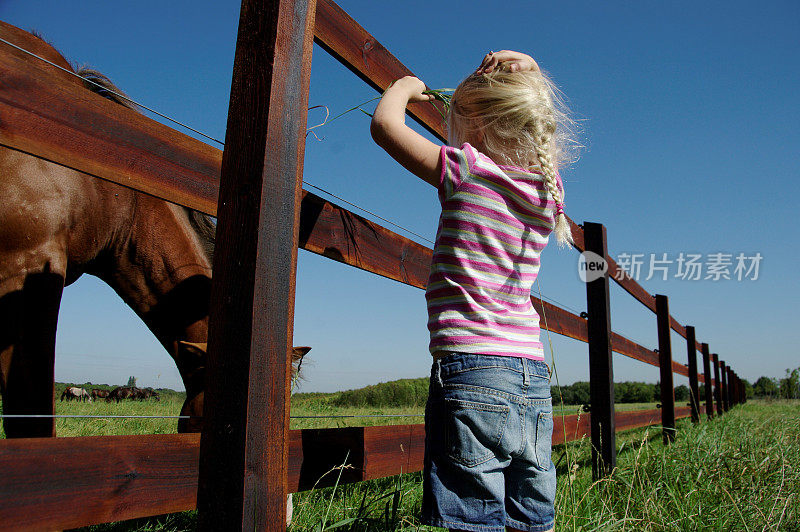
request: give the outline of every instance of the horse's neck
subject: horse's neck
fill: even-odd
[[[211,265],[195,232],[189,222],[185,211],[181,208],[142,194],[137,200],[129,234],[112,254],[114,263],[100,276],[115,289],[131,308],[138,314],[167,350],[174,354],[177,350],[177,342],[183,340],[195,342],[206,342],[211,276]]]

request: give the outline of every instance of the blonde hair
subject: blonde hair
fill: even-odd
[[[557,173],[559,167],[574,160],[577,147],[574,122],[570,117],[560,92],[547,75],[539,71],[513,72],[503,69],[502,65],[489,74],[472,74],[460,83],[453,94],[446,119],[449,144],[457,147],[467,141],[478,148],[498,164],[512,165],[531,170],[538,166],[544,176],[546,186],[556,205],[556,221],[554,231],[558,243],[562,246],[572,242],[571,230],[563,211],[563,188],[559,192]]]

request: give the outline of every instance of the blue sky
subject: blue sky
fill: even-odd
[[[564,173],[567,192],[566,212],[575,220],[605,223],[611,254],[644,254],[645,274],[639,280],[649,292],[669,295],[672,314],[682,323],[696,326],[699,341],[704,341],[746,379],[782,375],[785,368],[800,366],[798,323],[797,225],[790,216],[796,212],[798,187],[800,5],[792,1],[752,2],[504,2],[501,11],[483,2],[460,2],[454,11],[429,2],[388,3],[341,0],[340,5],[431,87],[453,87],[475,66],[486,51],[507,48],[530,52],[562,88],[582,125],[582,158]],[[224,136],[238,14],[238,2],[63,2],[51,0],[0,1],[0,20],[40,32],[70,60],[103,71],[134,99],[220,139]],[[429,373],[423,292],[301,251],[298,266],[295,344],[313,346],[301,391],[329,391]],[[142,385],[180,387],[174,364],[135,316],[108,287],[86,276],[65,291],[59,323],[56,376],[58,380],[121,383],[134,374]],[[439,212],[434,190],[396,165],[369,138],[367,116],[354,112],[319,130],[321,141],[308,139],[304,179],[432,239]],[[668,266],[669,280],[645,279],[650,254],[674,259],[681,253],[701,254],[705,263],[713,253],[762,255],[758,280],[686,280],[675,278],[677,264]],[[327,105],[334,114],[374,97],[373,91],[315,46],[309,105]],[[541,292],[578,311],[585,309],[585,290],[577,275],[577,252],[551,246],[542,254]],[[615,285],[611,287],[613,329],[651,348],[657,347],[655,316]],[[553,335],[553,349],[561,383],[589,378],[586,345]],[[657,380],[658,369],[615,355],[616,380]],[[685,362],[685,342],[673,333],[673,357]],[[319,110],[310,112],[309,124],[320,122]]]

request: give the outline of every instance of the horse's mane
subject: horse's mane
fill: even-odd
[[[213,259],[215,244],[216,225],[211,217],[202,212],[186,208],[190,223],[192,227],[200,239],[204,250],[210,262],[213,263]]]
[[[47,40],[41,33],[32,28],[29,33],[53,49],[45,54],[53,59],[59,59],[64,61],[68,65],[70,70],[82,78],[79,82],[86,88],[114,102],[134,110],[139,110],[137,105],[131,101],[123,91],[118,87],[106,76],[98,71],[93,69],[86,65],[78,67],[73,63],[66,60],[63,55],[54,44]]]
[[[130,100],[127,95],[119,88],[106,76],[98,71],[86,66],[81,66],[76,72],[83,80],[84,87],[101,96],[114,102],[130,109],[138,111],[138,106]]]

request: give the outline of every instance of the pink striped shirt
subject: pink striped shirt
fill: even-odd
[[[539,336],[539,317],[531,305],[530,291],[539,269],[539,257],[554,227],[554,203],[548,194],[542,174],[515,167],[498,165],[467,143],[460,148],[442,146],[442,172],[439,188],[439,197],[442,208],[426,295],[429,318],[428,325],[431,334],[430,351],[451,351],[521,357],[537,360],[545,359]]]

